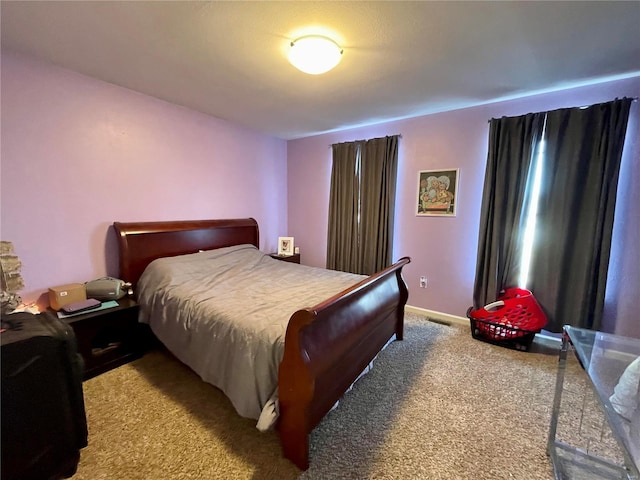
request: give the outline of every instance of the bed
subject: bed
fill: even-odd
[[[369,277],[333,272],[338,278],[331,287],[337,292],[326,298],[303,294],[279,297],[277,310],[263,298],[254,297],[253,280],[245,280],[247,318],[254,314],[281,315],[290,308],[292,314],[283,320],[279,350],[245,354],[245,357],[272,360],[255,362],[275,371],[278,409],[277,424],[284,456],[304,471],[309,467],[309,434],[348,389],[384,346],[392,339],[402,340],[404,311],[409,292],[402,277],[402,267],[411,261],[405,257],[385,269]],[[275,277],[287,292],[292,282],[290,275],[319,269],[278,261],[259,251],[259,229],[255,219],[241,219],[124,223],[115,221],[114,227],[118,236],[120,278],[133,284],[141,310],[150,316],[152,330],[163,332],[164,338],[159,337],[172,353],[174,348],[194,361],[209,354],[184,352],[175,345],[184,342],[178,331],[198,341],[215,336],[205,327],[196,334],[194,318],[202,313],[185,312],[184,302],[168,314],[154,311],[158,305],[165,305],[170,297],[176,296],[175,289],[161,296],[157,281],[174,286],[176,279],[167,280],[167,273],[177,267],[179,275],[193,273],[192,283],[184,290],[198,308],[211,296],[199,287],[210,281],[220,285],[229,283],[226,278],[213,275],[211,280],[202,273],[201,266],[210,262],[217,271],[246,268],[235,263],[238,256],[248,257],[256,276],[266,275],[262,269],[275,268]],[[255,417],[255,406],[249,405],[246,412],[232,401],[241,415]],[[257,386],[263,402],[269,394],[269,387]],[[223,383],[221,389],[231,397],[240,398],[241,394],[229,392],[230,387]],[[183,316],[185,324],[173,325],[170,319]],[[247,322],[240,322],[239,329],[245,328]],[[195,371],[207,381],[196,365]],[[309,298],[316,298],[308,305]]]

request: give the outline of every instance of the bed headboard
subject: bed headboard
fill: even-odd
[[[119,278],[131,283],[135,286],[147,265],[157,258],[174,256],[242,244],[252,244],[259,248],[259,233],[257,221],[252,218],[238,219],[181,221],[142,222],[132,223],[114,222],[114,227],[118,237],[120,274]]]

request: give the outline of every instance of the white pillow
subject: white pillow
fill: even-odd
[[[609,399],[615,411],[627,420],[631,421],[633,415],[636,410],[640,411],[640,357],[638,357],[628,366],[621,376],[618,383],[614,389],[614,392]]]

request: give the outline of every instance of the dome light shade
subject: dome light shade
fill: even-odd
[[[305,36],[291,42],[290,48],[288,56],[290,63],[300,70],[306,73],[315,75],[324,73],[332,69],[340,62],[343,51],[334,41],[326,37],[310,35],[312,36]]]

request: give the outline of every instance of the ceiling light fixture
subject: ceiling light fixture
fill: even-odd
[[[306,73],[315,75],[324,73],[332,69],[340,62],[343,51],[334,41],[327,37],[316,35],[307,35],[291,42],[288,56],[290,63],[300,70]]]

